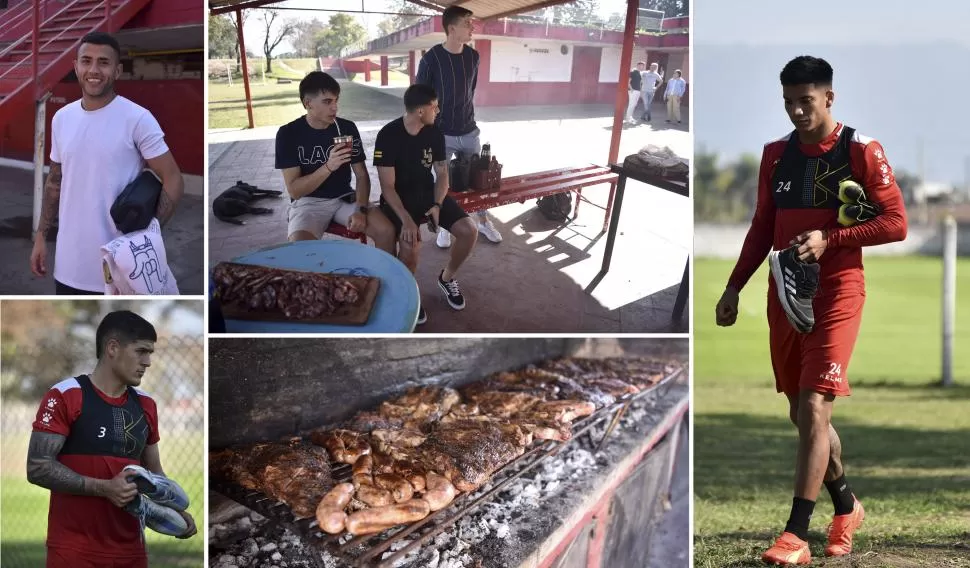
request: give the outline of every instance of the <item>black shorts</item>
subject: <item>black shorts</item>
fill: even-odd
[[[447,196],[442,203],[439,213],[439,224],[441,228],[449,231],[455,223],[468,216],[452,197]],[[414,222],[420,225],[425,218],[425,214],[430,207],[430,204],[426,206],[418,206],[412,203],[404,202],[404,205]],[[403,225],[402,221],[386,201],[385,202],[382,197],[380,206],[381,210],[395,226],[396,234],[400,234]]]
[[[55,295],[104,295],[104,292],[96,292],[78,289],[67,285],[55,280]]]

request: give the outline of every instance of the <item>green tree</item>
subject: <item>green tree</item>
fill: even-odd
[[[742,222],[750,219],[757,199],[757,188],[760,163],[758,157],[750,154],[742,155],[733,163],[719,164],[719,155],[707,151],[701,146],[694,154],[694,205],[696,221],[717,222]]]
[[[210,15],[208,18],[208,36],[209,58],[230,58],[234,56],[237,48],[237,39],[234,26],[228,17],[222,15]]]
[[[898,168],[894,170],[894,176],[897,184],[901,191],[905,203],[910,204],[914,202],[914,194],[915,188],[919,185],[920,181],[919,176],[910,173],[904,170]]]
[[[316,17],[311,20],[307,20],[299,21],[294,24],[295,29],[292,41],[296,57],[305,58],[314,58],[318,56],[316,52],[317,48],[317,37],[325,28],[325,24]]]
[[[238,32],[239,32],[235,15],[225,15],[226,18],[232,26],[234,38],[238,38]],[[235,55],[237,65],[241,65],[241,57],[239,49],[238,39],[234,39],[233,52]],[[241,10],[240,13],[243,28],[245,28],[245,24],[250,14],[250,12],[246,10]],[[247,57],[252,57],[253,55],[249,48],[246,52]]]
[[[366,39],[368,31],[352,16],[347,14],[339,13],[331,16],[325,29],[317,35],[317,52],[318,56],[339,57],[343,48],[350,46]]]
[[[263,10],[263,20],[265,32],[263,46],[263,51],[266,61],[266,73],[272,73],[272,57],[273,52],[283,40],[293,35],[296,29],[293,21],[279,18],[279,12],[276,10]]]
[[[608,29],[615,30],[622,30],[625,25],[625,14],[618,12],[612,12],[604,23],[604,27]]]
[[[381,37],[385,36],[408,27],[428,17],[436,14],[436,12],[418,5],[414,4],[408,0],[395,0],[387,4],[389,12],[396,12],[400,15],[389,16],[378,23],[378,30]]]
[[[558,5],[552,8],[553,12],[553,22],[557,24],[570,25],[591,25],[601,22],[595,13],[598,11],[598,0],[576,0],[566,4]]]
[[[670,18],[678,16],[685,16],[689,14],[689,0],[646,0],[640,4],[641,8],[663,11],[665,18]]]

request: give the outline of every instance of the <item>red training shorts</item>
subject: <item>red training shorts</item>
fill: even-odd
[[[147,557],[135,558],[115,558],[99,556],[95,557],[71,550],[47,547],[46,568],[148,568]]]
[[[783,392],[787,395],[797,395],[802,389],[840,396],[848,396],[852,393],[848,383],[847,370],[860,327],[865,296],[859,293],[843,294],[830,297],[816,298],[813,306],[815,325],[812,333],[804,334],[797,332],[788,319],[772,286],[768,298],[767,311],[770,339],[770,351],[777,392]]]

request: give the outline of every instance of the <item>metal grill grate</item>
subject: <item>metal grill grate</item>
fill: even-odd
[[[412,551],[454,525],[457,521],[476,510],[478,506],[500,492],[510,484],[589,432],[592,428],[608,419],[612,420],[603,436],[595,447],[597,451],[602,447],[626,410],[633,402],[652,395],[664,395],[673,383],[683,372],[683,367],[678,367],[651,387],[633,395],[629,395],[572,423],[572,437],[565,442],[544,441],[535,444],[524,453],[498,469],[483,486],[472,492],[459,494],[449,506],[430,514],[422,520],[377,534],[356,536],[341,544],[346,535],[330,535],[320,530],[315,518],[296,519],[289,507],[262,494],[219,479],[210,479],[210,488],[244,505],[303,538],[306,543],[337,558],[356,568],[388,568]],[[347,464],[331,462],[333,483],[350,482],[353,468]],[[413,539],[384,559],[380,558],[404,537]]]

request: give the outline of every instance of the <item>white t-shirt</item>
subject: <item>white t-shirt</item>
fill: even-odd
[[[121,235],[110,216],[110,209],[116,198],[130,182],[136,178],[145,167],[145,160],[155,158],[169,151],[159,124],[149,111],[121,96],[116,96],[107,106],[94,111],[85,111],[78,100],[57,111],[52,119],[51,160],[62,164],[62,177],[59,208],[59,225],[56,243],[54,277],[59,282],[78,289],[99,292],[104,292],[101,247]]]

